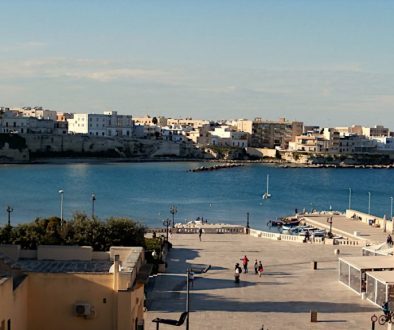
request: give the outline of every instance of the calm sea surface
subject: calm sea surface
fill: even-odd
[[[191,173],[186,170],[205,165],[197,162],[169,163],[130,163],[43,165],[0,166],[0,225],[6,223],[7,215],[5,210],[8,204],[15,209],[11,216],[12,223],[30,222],[36,218],[54,215],[60,216],[60,202],[59,189],[64,189],[64,215],[66,219],[79,210],[90,215],[92,207],[91,200],[92,191],[96,194],[95,212],[98,217],[121,216],[131,217],[149,226],[162,226],[162,220],[173,216],[169,213],[170,205],[175,204],[178,210],[174,220],[181,223],[202,216],[210,222],[218,222],[246,224],[246,213],[250,212],[250,220],[252,228],[265,229],[268,220],[293,213],[295,209],[321,209],[345,210],[349,202],[349,186],[352,190],[352,208],[367,212],[368,208],[368,192],[371,192],[371,213],[379,216],[390,215],[390,196],[394,196],[394,170],[386,169],[328,169],[280,168],[254,164],[242,167],[208,172]],[[263,201],[261,197],[266,188],[266,174],[270,174],[270,192],[273,198]]]

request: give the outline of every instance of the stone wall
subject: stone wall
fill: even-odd
[[[277,152],[277,150],[275,149],[263,148],[259,148],[247,147],[246,150],[247,154],[251,156],[262,158],[265,157],[272,158],[276,158]]]

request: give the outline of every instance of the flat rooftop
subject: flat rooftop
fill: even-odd
[[[45,260],[20,260],[11,266],[14,268],[17,268],[23,271],[28,272],[58,273],[109,273],[110,268],[113,262],[109,260],[97,261],[67,261]]]
[[[394,283],[394,271],[381,271],[377,272],[367,272],[366,274],[384,283]]]
[[[146,314],[145,328],[155,330],[155,324],[151,321],[156,317],[177,319],[185,309],[186,295],[186,269],[190,266],[197,268],[212,264],[211,270],[204,274],[196,274],[190,296],[190,329],[261,329],[264,324],[264,329],[369,329],[371,325],[370,316],[380,313],[380,309],[360,297],[338,281],[338,258],[333,251],[339,248],[342,255],[361,255],[361,247],[304,244],[269,240],[238,234],[203,235],[200,243],[197,234],[173,234],[171,241],[173,245],[167,260],[168,266],[167,272],[159,275],[148,286],[148,310]],[[250,260],[249,273],[241,275],[241,284],[234,284],[234,266],[245,254]],[[264,273],[261,278],[254,274],[253,265],[255,259],[261,260],[264,266]],[[318,323],[310,323],[310,310],[318,312]],[[318,260],[318,269],[314,271],[311,263]],[[168,329],[172,327],[163,325],[159,328]]]
[[[349,257],[339,258],[339,260],[343,261],[355,268],[360,269],[358,270],[365,269],[376,269],[380,268],[383,269],[390,268],[394,268],[394,260],[393,256],[357,256],[353,257]]]

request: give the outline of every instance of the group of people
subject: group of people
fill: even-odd
[[[239,283],[240,277],[241,272],[242,274],[242,270],[244,273],[248,273],[248,268],[249,260],[246,255],[244,257],[240,259],[242,263],[243,269],[243,271],[239,263],[236,263],[235,266],[235,282],[238,283]],[[254,267],[255,274],[258,275],[259,275],[260,278],[264,270],[263,266],[261,261],[258,262],[256,258],[255,260]]]

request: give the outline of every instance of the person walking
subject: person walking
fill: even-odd
[[[246,255],[241,259],[243,265],[244,271],[244,273],[247,273],[248,271],[248,264],[249,260]]]
[[[261,261],[259,261],[258,268],[258,272],[260,278],[264,270],[263,266]]]
[[[255,261],[254,266],[255,274],[258,274],[258,263],[256,258]]]
[[[239,263],[236,263],[235,266],[235,274],[234,272],[235,283],[240,283],[240,275],[242,272],[242,270],[240,266],[239,267]]]
[[[199,235],[199,239],[201,242],[202,231],[203,233],[202,228],[199,228],[198,235]]]
[[[189,282],[191,287],[193,288],[194,284],[193,286],[194,282],[194,272],[190,271],[189,274]]]

